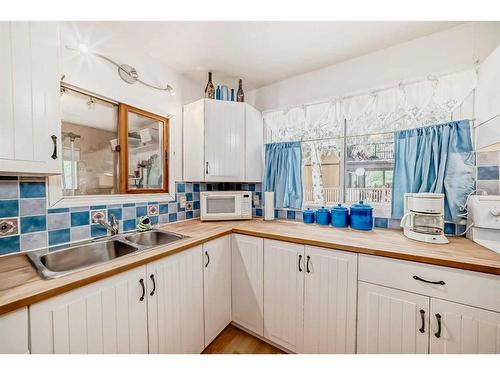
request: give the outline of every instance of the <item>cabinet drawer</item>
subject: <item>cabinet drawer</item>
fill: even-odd
[[[403,290],[483,308],[500,312],[500,276],[444,267],[380,257],[365,255],[360,255],[358,274],[359,280]],[[445,284],[432,284],[418,279],[436,282],[441,281]]]

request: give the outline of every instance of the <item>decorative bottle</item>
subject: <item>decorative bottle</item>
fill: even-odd
[[[233,89],[231,89],[231,95],[230,99],[231,101],[235,101],[235,90]]]
[[[214,86],[212,82],[212,72],[209,72],[208,75],[208,82],[205,89],[205,98],[211,99],[215,99],[215,90]]]
[[[216,93],[216,100],[221,100],[221,91],[220,86],[217,86]]]
[[[242,81],[243,80],[239,79],[239,85],[237,93],[237,102],[244,102],[244,93],[242,87]]]

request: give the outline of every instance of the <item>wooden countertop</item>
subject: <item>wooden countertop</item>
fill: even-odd
[[[308,225],[298,222],[277,220],[270,222],[255,219],[250,221],[204,222],[193,220],[166,225],[164,229],[190,236],[190,238],[159,248],[120,258],[98,266],[55,279],[47,280],[42,279],[23,253],[0,257],[0,314],[6,313],[139,266],[231,233],[237,233],[309,245],[413,261],[493,274],[500,275],[500,255],[464,238],[450,238],[450,244],[444,245],[428,244],[407,239],[400,230],[376,229],[366,232]]]

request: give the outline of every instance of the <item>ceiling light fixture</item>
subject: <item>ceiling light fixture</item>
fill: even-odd
[[[82,43],[78,43],[77,48],[66,45],[66,49],[79,52],[83,54],[90,54],[94,56],[98,57],[114,65],[118,68],[118,74],[123,81],[129,84],[133,84],[137,82],[154,89],[162,91],[167,91],[171,96],[175,96],[175,91],[172,86],[168,84],[164,87],[159,86],[148,83],[141,80],[137,71],[134,67],[126,64],[120,64],[108,57],[99,53],[90,50],[88,46]]]

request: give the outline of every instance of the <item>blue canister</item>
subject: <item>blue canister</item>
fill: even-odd
[[[344,207],[339,203],[338,205],[331,210],[331,225],[335,227],[347,227],[349,223],[349,217],[348,208]]]
[[[323,207],[322,207],[316,211],[316,220],[317,224],[322,225],[329,225],[330,223],[330,214],[329,210]]]
[[[350,213],[350,224],[353,229],[360,230],[371,230],[373,227],[373,208],[369,205],[363,203],[361,200],[360,202],[351,206]]]
[[[315,221],[315,213],[314,211],[310,209],[307,209],[303,211],[303,223],[308,224],[313,224]]]

